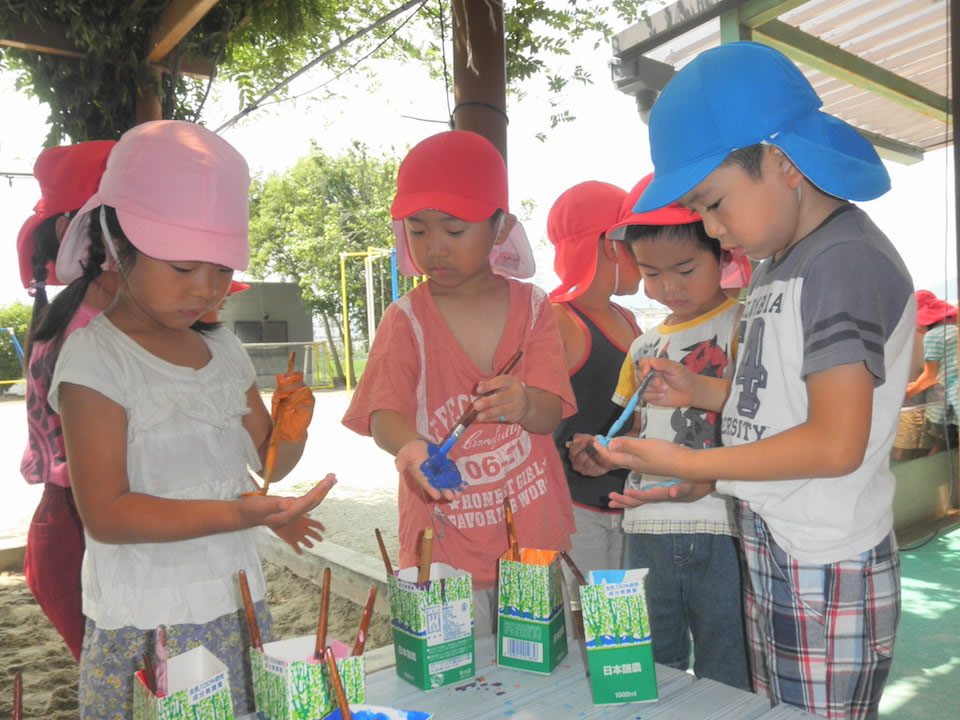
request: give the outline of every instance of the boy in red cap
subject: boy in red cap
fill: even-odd
[[[425,527],[434,529],[433,559],[470,572],[473,579],[475,633],[491,634],[496,613],[497,559],[508,547],[502,499],[510,499],[520,546],[567,551],[573,526],[570,495],[551,434],[563,418],[577,411],[548,297],[536,287],[503,276],[530,277],[534,268],[529,246],[516,217],[509,213],[506,165],[492,143],[472,132],[450,131],[427,138],[412,149],[399,167],[396,196],[392,205],[399,267],[407,275],[426,274],[430,278],[387,308],[376,335],[366,367],[342,423],[360,434],[372,435],[379,446],[396,456],[399,484],[399,558],[401,568],[419,564],[418,540]],[[448,453],[466,486],[457,491],[434,489],[419,468],[428,457],[428,443],[439,444],[474,400],[479,414]],[[497,375],[519,351],[523,355],[509,374]]]
[[[627,536],[625,567],[650,569],[645,583],[655,661],[686,671],[693,650],[694,674],[749,691],[750,687],[740,597],[738,549],[730,499],[712,492],[713,487],[705,483],[680,497],[681,488],[659,491],[677,502],[651,502],[646,489],[670,482],[672,478],[633,471],[624,490],[610,494],[611,507],[623,508],[623,529]],[[725,294],[721,280],[732,259],[721,251],[719,242],[707,236],[699,215],[675,203],[646,213],[633,213],[633,207],[653,178],[650,174],[637,183],[625,201],[623,216],[606,235],[624,239],[643,276],[645,294],[671,310],[666,319],[633,342],[620,370],[612,401],[626,407],[638,388],[637,367],[644,357],[670,358],[700,376],[730,379],[733,370],[742,305]],[[631,436],[664,440],[683,447],[701,450],[719,444],[720,414],[691,407],[662,407],[645,404],[635,415]],[[579,451],[574,462],[590,475],[616,466]],[[578,436],[570,452],[582,450],[591,437]]]
[[[67,335],[83,326],[108,306],[116,290],[116,272],[106,272],[75,301],[66,330],[57,342],[32,343],[35,328],[41,327],[47,305],[46,286],[63,284],[54,272],[61,239],[70,217],[96,190],[115,141],[94,141],[46,149],[38,157],[33,170],[42,194],[31,215],[24,223],[16,240],[22,284],[35,299],[25,350],[28,440],[21,463],[21,473],[28,484],[44,483],[44,492],[29,527],[24,564],[25,579],[38,604],[63,638],[75,659],[79,661],[85,620],[82,610],[80,570],[85,546],[83,527],[72,494],[59,418],[50,408],[46,397],[60,345]]]
[[[622,492],[627,472],[617,469],[592,478],[575,471],[566,445],[576,433],[604,433],[621,411],[611,400],[619,371],[631,343],[641,333],[632,312],[610,301],[613,295],[634,295],[641,281],[636,262],[620,240],[612,240],[606,231],[618,221],[627,191],[606,182],[586,181],[569,188],[558,197],[548,213],[547,235],[554,247],[554,270],[562,282],[550,295],[577,404],[577,413],[563,420],[554,435],[572,497],[577,532],[572,538],[571,556],[581,572],[622,567],[624,541],[621,526],[622,510],[610,506],[609,493]],[[572,597],[578,592],[575,585],[567,593]]]
[[[928,439],[929,454],[934,454],[950,447],[957,447],[957,427],[959,406],[958,397],[958,363],[956,350],[958,339],[957,321],[958,313],[957,308],[927,290],[918,290],[915,294],[917,302],[917,328],[922,332],[923,368],[921,375],[907,386],[906,395],[908,399],[939,383],[945,388],[946,402],[935,403],[926,409],[924,421],[924,433]]]

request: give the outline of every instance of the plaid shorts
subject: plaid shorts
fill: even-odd
[[[876,547],[848,560],[822,565],[799,562],[776,544],[763,520],[740,501],[737,513],[746,568],[743,584],[745,621],[754,691],[768,696],[775,704],[786,703],[825,717],[840,720],[863,720],[877,718],[879,701],[891,666],[895,634],[900,614],[900,567],[898,551],[893,531]]]
[[[154,632],[133,627],[105,630],[99,629],[88,617],[80,663],[79,702],[81,719],[114,720],[128,720],[133,717],[133,691],[134,673],[143,667],[142,654],[153,651]],[[249,665],[249,639],[244,612],[240,610],[204,624],[183,624],[167,626],[168,653],[170,658],[202,645],[227,665],[235,714],[253,712],[254,707],[251,671]],[[265,601],[254,603],[259,628],[264,642],[272,640],[272,620]]]

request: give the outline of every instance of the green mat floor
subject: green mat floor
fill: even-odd
[[[893,666],[880,706],[880,717],[884,720],[960,720],[960,528],[954,527],[943,532],[926,545],[912,549],[907,545],[901,551],[902,587],[902,614],[897,636]]]

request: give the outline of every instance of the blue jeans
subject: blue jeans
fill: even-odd
[[[645,585],[655,661],[682,670],[688,669],[692,639],[695,675],[747,690],[751,689],[744,633],[740,576],[741,570],[737,540],[731,536],[707,534],[627,534],[626,567],[649,569]]]

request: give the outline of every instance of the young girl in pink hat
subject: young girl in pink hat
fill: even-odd
[[[100,186],[68,226],[56,267],[60,280],[87,283],[98,277],[101,258],[110,257],[121,278],[114,304],[64,341],[50,386],[50,404],[61,416],[70,474],[87,541],[83,570],[83,607],[87,620],[80,663],[80,717],[129,718],[132,714],[133,681],[143,655],[154,651],[153,630],[165,625],[168,651],[173,656],[202,644],[228,665],[236,713],[253,711],[237,571],[245,570],[261,628],[270,633],[264,583],[252,527],[269,525],[294,546],[320,539],[321,525],[303,516],[319,503],[336,480],[330,475],[300,499],[244,494],[254,489],[246,466],[261,467],[273,424],[255,383],[255,370],[236,337],[222,328],[197,322],[227,294],[234,270],[247,267],[248,173],[245,161],[228,143],[200,126],[178,120],[143,123],[124,134],[111,153]],[[283,477],[301,457],[314,399],[299,377],[284,382],[289,416],[284,417],[274,477]]]
[[[388,308],[377,331],[367,365],[343,421],[350,430],[372,436],[380,447],[394,455],[401,475],[399,490],[399,561],[402,568],[419,564],[419,538],[425,527],[434,530],[433,559],[472,573],[474,593],[474,627],[477,635],[490,635],[496,615],[496,584],[498,557],[509,548],[502,501],[509,496],[521,547],[566,551],[573,528],[570,495],[551,434],[562,418],[576,411],[553,314],[547,296],[533,285],[511,279],[533,275],[532,255],[521,227],[508,209],[506,164],[492,144],[475,132],[451,131],[427,138],[410,151],[398,170],[397,191],[392,207],[400,268],[408,275],[425,274],[430,278]],[[436,490],[419,468],[428,456],[428,442],[439,445],[474,399],[479,415],[448,453],[466,484],[462,491]],[[509,374],[498,374],[520,350],[523,354]]]

